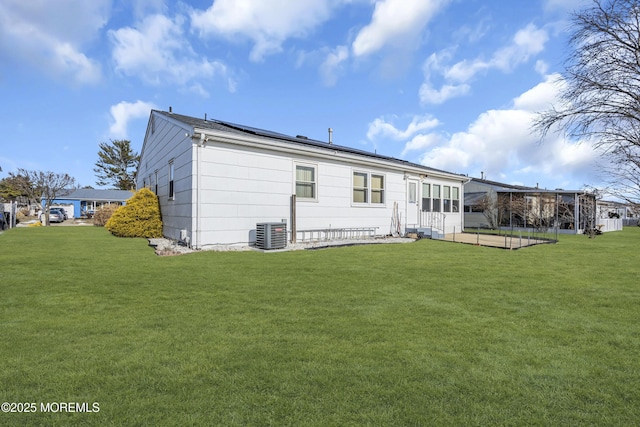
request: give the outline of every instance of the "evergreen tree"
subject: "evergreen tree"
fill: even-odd
[[[103,142],[99,144],[100,150],[98,153],[99,158],[95,165],[94,171],[97,177],[96,185],[100,186],[106,186],[110,185],[117,189],[128,190],[135,188],[135,176],[140,157],[137,153],[132,150],[130,144],[130,140],[111,140],[110,143]]]

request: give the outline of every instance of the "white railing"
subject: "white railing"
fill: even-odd
[[[608,219],[597,218],[596,221],[596,225],[602,232],[617,231],[621,231],[623,228],[623,219]]]
[[[429,212],[421,211],[421,227],[428,227],[438,231],[445,235],[445,228],[446,214],[439,212]]]

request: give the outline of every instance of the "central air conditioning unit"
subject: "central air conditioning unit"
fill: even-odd
[[[257,223],[256,228],[256,247],[266,250],[286,248],[287,238],[286,223]]]

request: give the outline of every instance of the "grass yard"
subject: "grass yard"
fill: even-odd
[[[0,234],[0,402],[36,403],[37,413],[0,413],[0,425],[222,425],[226,426],[539,425],[637,425],[640,415],[640,228],[635,227],[589,239],[584,236],[560,236],[560,243],[511,251],[427,240],[397,245],[376,245],[278,253],[225,253],[205,252],[175,257],[157,257],[144,239],[117,239],[98,227],[17,228]],[[41,405],[54,402],[99,403],[99,413],[41,412]]]

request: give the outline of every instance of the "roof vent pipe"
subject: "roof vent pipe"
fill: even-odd
[[[328,134],[329,138],[328,142],[331,146],[332,142],[332,135],[333,131],[332,128],[328,128]]]
[[[206,123],[207,119],[207,113],[205,113],[204,116],[204,120]]]
[[[169,113],[172,113],[172,106],[169,106]]]

